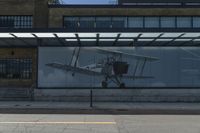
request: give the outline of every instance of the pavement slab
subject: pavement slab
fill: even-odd
[[[8,113],[35,114],[200,114],[200,103],[137,103],[115,102],[95,102],[91,108],[90,103],[86,102],[39,102],[35,101],[35,102],[31,101],[23,102],[25,101],[20,102],[20,101],[17,102],[13,101],[7,102],[9,101],[3,101],[5,102],[0,102],[0,113]]]

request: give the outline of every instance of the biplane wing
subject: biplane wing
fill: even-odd
[[[105,54],[110,54],[116,56],[122,56],[130,58],[133,58],[139,60],[154,61],[160,60],[159,59],[159,58],[148,56],[141,55],[137,54],[133,54],[125,53],[120,51],[116,51],[110,50],[100,48],[96,48],[94,49],[98,52],[96,53]]]
[[[92,76],[100,76],[104,75],[100,72],[92,71],[91,70],[79,67],[69,66],[71,65],[66,65],[58,63],[50,63],[45,65],[47,65],[47,66],[58,69],[63,70],[68,72],[69,71],[78,73],[87,75]]]

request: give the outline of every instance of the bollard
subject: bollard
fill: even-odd
[[[93,105],[93,92],[94,91],[90,90],[90,106],[92,109]]]

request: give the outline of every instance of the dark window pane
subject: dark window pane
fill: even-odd
[[[200,28],[200,17],[193,17],[193,27],[196,28]]]
[[[97,17],[96,20],[96,28],[111,28],[111,17]]]
[[[14,28],[14,20],[12,19],[4,18],[0,18],[0,27],[3,28]]]
[[[80,20],[80,28],[94,28],[95,24],[95,18],[93,17],[81,17]]]
[[[128,20],[128,28],[143,28],[143,17],[129,17]]]
[[[112,28],[126,28],[127,26],[127,18],[125,17],[113,17],[112,20]]]
[[[159,17],[145,17],[145,28],[159,28]]]
[[[79,26],[79,18],[77,17],[65,17],[64,22],[64,27],[70,29],[77,29]]]
[[[161,17],[161,28],[175,28],[175,17]]]
[[[190,28],[191,26],[191,17],[177,17],[177,27],[180,28]]]

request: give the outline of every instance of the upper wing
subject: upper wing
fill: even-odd
[[[50,63],[45,65],[47,65],[47,66],[58,69],[66,71],[70,71],[75,72],[82,74],[90,75],[95,76],[101,76],[102,74],[103,73],[93,71],[86,69],[78,67],[68,66],[70,65],[65,65],[57,63]]]
[[[110,54],[114,55],[118,56],[116,55],[121,56],[125,56],[129,58],[139,59],[142,60],[153,61],[160,60],[158,58],[149,56],[145,56],[136,54],[132,54],[126,53],[119,51],[115,51],[107,50],[99,48],[95,48],[96,51],[101,54]]]

